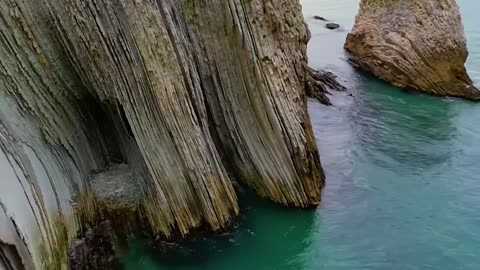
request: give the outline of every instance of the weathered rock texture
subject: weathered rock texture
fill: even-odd
[[[113,230],[111,224],[107,221],[100,222],[95,227],[87,229],[84,236],[73,243],[70,249],[69,256],[69,268],[72,270],[89,270],[93,269],[98,270],[115,270],[122,269],[118,257],[119,253],[115,250]]]
[[[330,72],[322,70],[318,71],[314,70],[310,68],[308,73],[307,78],[306,92],[309,97],[316,98],[320,102],[325,105],[332,105],[329,98],[328,98],[327,94],[330,94],[329,90],[341,91],[345,91],[348,89],[337,81],[337,76]]]
[[[362,0],[354,28],[347,38],[345,48],[351,53],[354,64],[366,71],[396,86],[413,90],[421,91],[440,96],[452,96],[475,100],[480,100],[480,92],[473,86],[464,66],[468,55],[466,40],[459,10],[455,0]]]
[[[0,180],[0,242],[16,247],[26,269],[59,269],[65,267],[67,247],[84,219],[95,216],[95,207],[90,180],[120,163],[128,165],[130,178],[117,182],[140,186],[142,207],[152,228],[167,237],[175,233],[186,234],[193,228],[205,225],[214,230],[222,228],[239,211],[236,196],[227,171],[254,189],[260,195],[284,205],[306,208],[320,203],[324,177],[306,108],[305,86],[311,77],[307,75],[306,45],[309,37],[297,0],[209,0],[4,0],[0,6],[0,158],[2,176]]]

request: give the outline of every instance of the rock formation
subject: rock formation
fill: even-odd
[[[298,0],[207,0],[7,0],[0,5],[0,184],[0,267],[17,270],[21,264],[27,269],[63,269],[68,259],[66,252],[83,223],[93,222],[104,197],[111,203],[127,197],[129,205],[138,204],[155,233],[169,237],[175,234],[184,235],[203,224],[213,230],[222,229],[239,212],[236,194],[231,182],[231,176],[252,188],[260,195],[287,206],[308,207],[319,205],[324,178],[306,106],[305,88],[313,76],[307,66],[306,47],[309,37]],[[122,196],[122,185],[135,186],[139,189]],[[97,194],[120,185],[112,194]],[[115,184],[115,174],[121,179]],[[310,82],[310,88],[319,84]]]
[[[323,17],[319,16],[314,16],[314,19],[324,21],[329,21]]]
[[[480,92],[473,86],[464,66],[468,53],[459,8],[454,0],[361,0],[360,9],[352,32],[348,35],[345,47],[351,54],[353,63],[361,69],[370,73],[398,87],[425,92],[435,95],[460,97],[472,100],[480,100]]]
[[[324,26],[328,29],[333,30],[340,28],[340,25],[336,23],[328,23]]]

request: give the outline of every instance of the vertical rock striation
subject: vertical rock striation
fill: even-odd
[[[138,199],[149,223],[156,233],[169,237],[176,233],[185,234],[203,224],[214,230],[224,227],[239,210],[236,196],[230,180],[231,174],[253,188],[260,195],[287,206],[306,207],[319,205],[324,177],[306,108],[305,86],[310,78],[305,49],[309,38],[298,1],[286,0],[210,0],[5,0],[0,7],[0,164],[2,173],[0,195],[0,234],[1,264],[18,265],[4,254],[14,246],[26,269],[59,269],[65,267],[67,246],[86,217],[94,218],[96,199],[113,196],[92,193],[102,190],[102,179],[108,176],[108,187],[115,185],[111,176],[125,172],[118,184],[139,186],[141,195]]]
[[[354,64],[360,68],[396,86],[429,93],[435,95],[460,97],[472,100],[480,100],[480,92],[474,86],[464,67],[468,54],[464,32],[459,9],[455,0],[362,0],[354,28],[347,38],[345,48],[351,53]]]

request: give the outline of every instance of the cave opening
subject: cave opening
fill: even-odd
[[[100,150],[105,162],[105,166],[109,167],[115,164],[128,164],[128,153],[129,144],[135,143],[132,129],[129,123],[122,105],[116,101],[99,101],[99,99],[89,95],[81,100],[79,109],[84,116],[85,121],[84,126],[86,127],[89,138],[93,145],[97,145]]]
[[[84,121],[83,126],[87,131],[86,133],[89,141],[95,148],[103,160],[103,165],[90,171],[89,183],[93,193],[98,201],[105,205],[112,206],[116,206],[120,205],[129,207],[133,209],[137,208],[140,203],[142,197],[142,184],[146,183],[142,179],[146,174],[141,170],[147,170],[140,164],[143,160],[125,111],[121,103],[116,100],[106,100],[102,101],[94,96],[88,95],[79,102],[79,111],[82,113]]]

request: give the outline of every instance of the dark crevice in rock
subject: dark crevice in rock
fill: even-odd
[[[121,117],[123,126],[127,127],[126,128],[127,134],[128,132],[129,137],[133,138],[134,136],[132,129],[130,125],[126,116],[125,111],[122,105],[118,104],[117,105],[117,106],[120,116]]]
[[[80,101],[79,111],[84,115],[85,127],[92,143],[96,143],[101,150],[106,165],[113,163],[123,163],[128,162],[126,147],[123,143],[126,138],[132,137],[133,133],[125,114],[123,107],[120,105],[107,102],[101,102],[91,96],[87,96]]]
[[[24,270],[25,268],[22,262],[21,256],[14,245],[7,244],[0,241],[0,269],[11,270]]]

